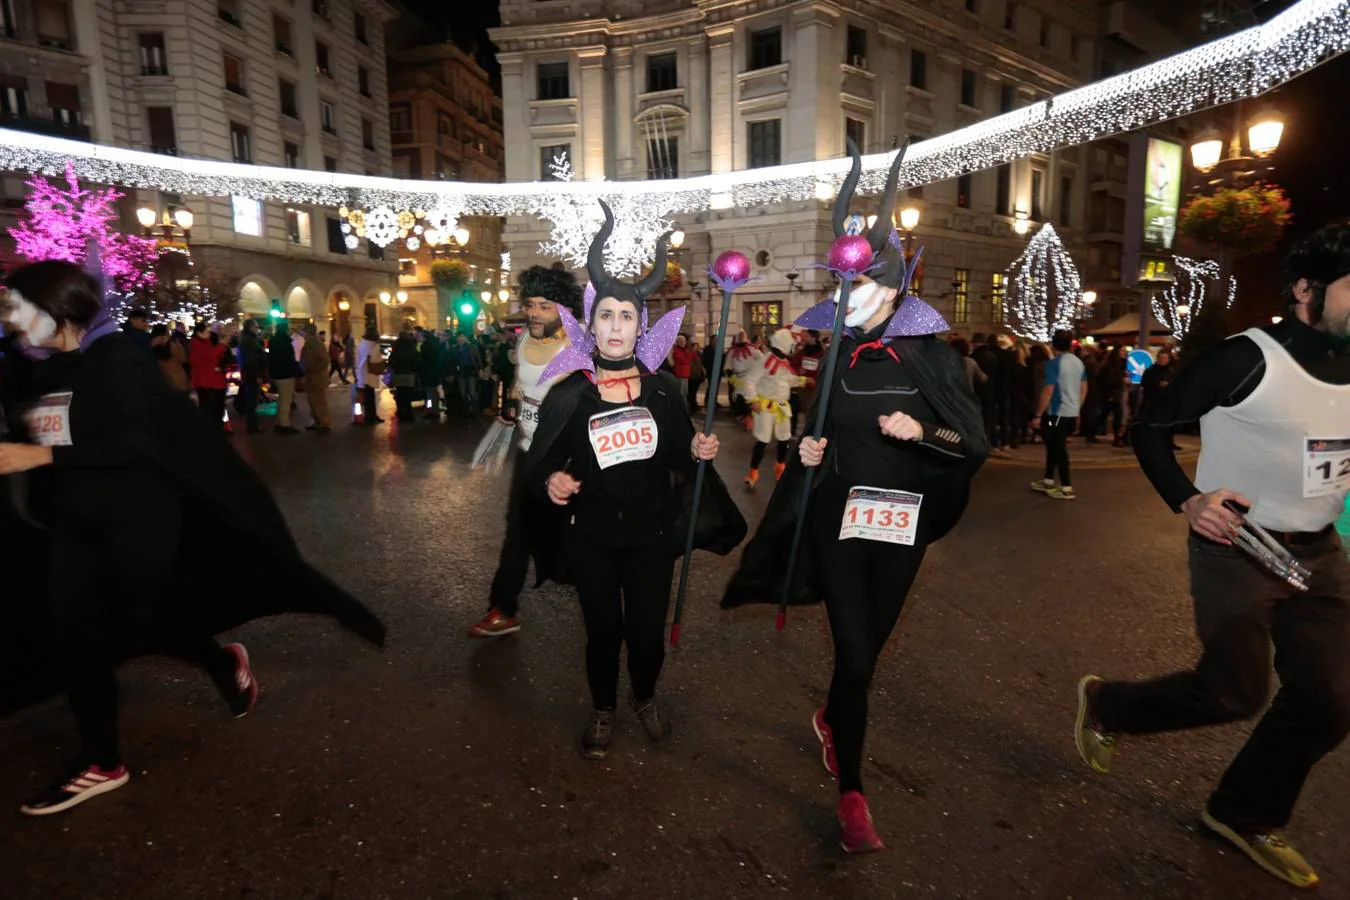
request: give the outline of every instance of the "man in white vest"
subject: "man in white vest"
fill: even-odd
[[[1199,356],[1157,399],[1131,436],[1143,470],[1166,502],[1189,521],[1189,568],[1197,632],[1204,649],[1194,669],[1140,682],[1108,682],[1090,675],[1080,682],[1076,732],[1079,754],[1097,772],[1108,773],[1119,736],[1185,729],[1249,718],[1262,711],[1270,693],[1271,643],[1280,691],[1200,813],[1203,826],[1230,842],[1270,874],[1299,888],[1313,887],[1319,880],[1311,865],[1281,836],[1312,766],[1350,734],[1350,563],[1334,526],[1350,491],[1350,224],[1321,229],[1295,248],[1287,261],[1289,315],[1276,325],[1248,331]],[[1306,593],[1290,586],[1234,546],[1232,539],[1243,519],[1232,507],[1266,530],[1312,572]],[[1176,461],[1170,439],[1175,426],[1199,420],[1203,447],[1194,484]]]
[[[553,509],[531,502],[523,483],[523,456],[529,450],[538,422],[539,409],[554,380],[544,384],[539,377],[553,357],[568,345],[558,308],[565,305],[579,320],[582,316],[582,294],[574,276],[556,264],[550,268],[535,266],[521,273],[518,290],[523,298],[528,327],[522,331],[515,350],[516,374],[504,418],[515,421],[521,454],[513,468],[506,520],[506,531],[490,593],[489,608],[485,616],[469,628],[469,635],[480,638],[496,638],[519,631],[518,599],[525,582],[529,559],[527,536],[528,518],[552,514]]]

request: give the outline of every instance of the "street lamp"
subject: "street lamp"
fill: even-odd
[[[503,287],[499,289],[498,294],[499,303],[500,302],[504,304],[509,300],[510,292],[508,288]]]
[[[1266,106],[1250,122],[1248,130],[1248,144],[1252,152],[1260,159],[1272,154],[1278,149],[1284,129],[1283,117],[1272,107]]]
[[[349,312],[351,307],[350,301],[345,298],[338,301],[338,308],[340,312]]]
[[[1284,130],[1284,118],[1274,106],[1266,105],[1246,123],[1246,154],[1243,142],[1243,105],[1240,101],[1235,107],[1232,131],[1229,137],[1226,157],[1224,136],[1213,127],[1207,127],[1199,133],[1190,148],[1193,167],[1201,173],[1208,174],[1213,171],[1218,177],[1212,180],[1212,184],[1247,182],[1267,174],[1270,168],[1269,164],[1258,165],[1256,161],[1267,159],[1279,149]]]
[[[670,243],[671,247],[677,252],[681,249],[685,241],[686,234],[683,230],[677,229],[671,233]]]
[[[389,291],[385,290],[380,292],[378,296],[381,303],[387,306],[392,306],[393,297]]]
[[[790,271],[784,275],[789,283],[789,291],[795,289],[799,291],[804,291],[804,287],[796,284],[797,279],[802,276],[797,271]]]
[[[408,293],[404,290],[399,290],[395,295],[396,299],[399,304],[405,304],[408,300]]]
[[[452,231],[452,238],[458,249],[463,252],[469,242],[471,234],[469,229],[463,225],[459,225]]]
[[[900,224],[902,229],[907,232],[911,232],[916,228],[920,218],[920,210],[915,207],[908,207],[900,212]]]
[[[162,217],[154,207],[146,205],[137,209],[136,216],[147,237],[152,237],[157,224],[161,231],[160,239],[167,242],[173,240],[175,227],[182,232],[184,243],[190,244],[190,233],[196,217],[188,207],[178,207],[164,211]]]
[[[1024,236],[1028,233],[1030,226],[1028,213],[1018,209],[1015,213],[1015,219],[1013,225],[1013,230],[1019,237]]]

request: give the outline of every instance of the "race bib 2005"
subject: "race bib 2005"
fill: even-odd
[[[655,454],[659,437],[657,425],[649,411],[640,407],[625,407],[617,410],[593,415],[588,421],[588,434],[599,466],[602,470],[618,464],[649,459]]]
[[[72,445],[69,421],[69,409],[73,393],[66,392],[47,395],[41,398],[34,407],[26,413],[25,420],[30,438],[36,444],[46,447],[68,446]]]
[[[1305,438],[1303,460],[1304,465],[1303,496],[1309,498],[1330,495],[1350,490],[1350,438]]]
[[[839,540],[856,538],[910,546],[915,544],[923,495],[904,491],[855,486],[850,490],[844,511]]]

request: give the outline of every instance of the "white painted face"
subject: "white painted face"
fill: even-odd
[[[599,353],[607,359],[622,360],[633,355],[639,328],[639,315],[634,303],[607,297],[598,301],[595,307],[591,327]]]
[[[854,283],[850,291],[849,304],[845,316],[844,324],[850,328],[859,327],[872,319],[884,305],[892,300],[897,292],[895,289],[882,286],[869,278],[863,277]],[[837,305],[840,298],[840,289],[836,289],[833,299]]]
[[[34,305],[18,291],[11,290],[8,294],[8,304],[5,315],[6,323],[16,331],[23,333],[31,346],[38,347],[44,346],[54,338],[58,329],[56,322],[46,313]]]

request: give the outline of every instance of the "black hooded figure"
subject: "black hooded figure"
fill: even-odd
[[[596,296],[581,323],[563,318],[573,345],[558,355],[550,371],[573,370],[547,393],[526,463],[525,484],[537,497],[565,510],[563,525],[549,540],[561,550],[550,564],[545,554],[534,553],[541,578],[567,579],[576,585],[587,633],[586,671],[594,708],[580,748],[588,760],[607,756],[613,733],[621,650],[627,647],[631,704],[649,737],[660,744],[670,736],[670,721],[654,697],[664,658],[664,630],[669,607],[675,561],[684,550],[698,460],[716,454],[716,439],[696,434],[674,375],[658,369],[673,345],[682,313],[672,312],[649,329],[645,327],[644,302],[665,278],[665,238],[659,243],[652,273],[635,284],[614,279],[604,271],[602,251],[615,223],[608,207],[604,206],[606,221],[591,246],[588,268]],[[746,525],[725,487],[709,465],[694,546],[726,555],[744,538]]]
[[[812,717],[826,768],[839,778],[842,843],[850,853],[880,848],[859,778],[870,686],[879,655],[893,629],[928,545],[944,536],[958,521],[967,503],[970,480],[989,453],[979,409],[967,383],[961,358],[936,335],[949,327],[928,304],[906,293],[915,264],[907,265],[890,222],[903,150],[890,170],[877,220],[868,237],[880,265],[874,280],[863,275],[853,284],[821,442],[804,437],[775,491],[765,515],[723,597],[722,606],[779,602],[790,584],[790,604],[825,602],[834,642],[834,669],[828,700]],[[833,209],[835,235],[842,236],[862,164],[856,147],[847,142],[854,163]],[[811,486],[802,550],[791,573],[787,563],[793,527],[808,478]],[[797,320],[799,327],[832,328],[837,294]],[[818,410],[812,409],[806,422],[814,424]],[[817,404],[827,395],[822,382]]]
[[[0,633],[0,716],[62,691],[69,697],[83,745],[75,772],[21,808],[27,815],[53,814],[125,783],[129,775],[119,754],[116,667],[129,658],[152,653],[172,655],[205,668],[236,717],[250,711],[258,690],[242,645],[219,646],[213,636],[261,616],[290,612],[326,614],[373,643],[383,643],[384,627],[364,606],[305,563],[269,491],[213,424],[163,379],[154,361],[118,329],[101,303],[99,282],[68,262],[41,262],[19,269],[7,277],[6,319],[28,344],[4,358],[4,440],[0,447],[0,541],[7,578],[7,621]],[[233,583],[189,556],[184,535],[210,534],[218,546],[247,548],[255,577],[248,586]]]

